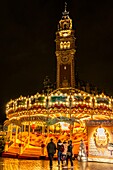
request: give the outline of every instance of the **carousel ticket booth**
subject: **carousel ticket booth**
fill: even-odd
[[[113,120],[90,120],[88,121],[87,122],[88,139],[88,161],[104,162],[113,163]]]

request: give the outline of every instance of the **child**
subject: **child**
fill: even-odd
[[[63,142],[64,147],[64,151],[62,153],[62,165],[65,166],[66,164],[66,159],[67,153],[68,145],[66,141]]]
[[[58,140],[57,146],[58,154],[58,166],[60,166],[60,162],[62,157],[62,148],[63,142],[62,144],[61,140]]]

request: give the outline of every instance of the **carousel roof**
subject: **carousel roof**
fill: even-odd
[[[51,92],[50,95],[53,94],[57,94],[55,93],[59,94],[63,93],[62,94],[72,95],[76,93],[77,94],[81,93],[82,94],[88,95],[88,93],[84,91],[74,88],[70,87],[67,87],[63,88],[59,88]]]

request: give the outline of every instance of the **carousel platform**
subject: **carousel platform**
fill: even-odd
[[[37,155],[29,153],[24,154],[26,153],[21,154],[17,154],[9,152],[3,152],[2,155],[2,157],[9,158],[23,159],[30,160],[48,160],[48,156]],[[54,156],[54,160],[57,160],[57,156]]]
[[[9,147],[7,152],[3,152],[2,155],[2,157],[11,158],[23,159],[36,160],[48,160],[48,157],[46,152],[44,155],[42,155],[41,151],[41,147],[35,147],[31,146],[27,147],[26,148],[22,153],[22,154],[19,153],[20,147],[19,149],[19,145],[13,145]],[[54,159],[57,159],[57,155],[56,156],[55,154]]]

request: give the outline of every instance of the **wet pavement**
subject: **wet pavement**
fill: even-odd
[[[58,168],[57,165],[57,161],[53,161],[53,165],[52,169],[50,169],[49,165],[49,161],[47,160],[24,160],[8,158],[0,158],[0,170],[66,170],[70,170],[70,163],[68,167],[69,168],[61,168],[63,167]],[[83,162],[85,163],[79,162],[76,160],[74,160],[74,165],[73,170],[113,170],[113,164],[105,163],[88,162]]]

